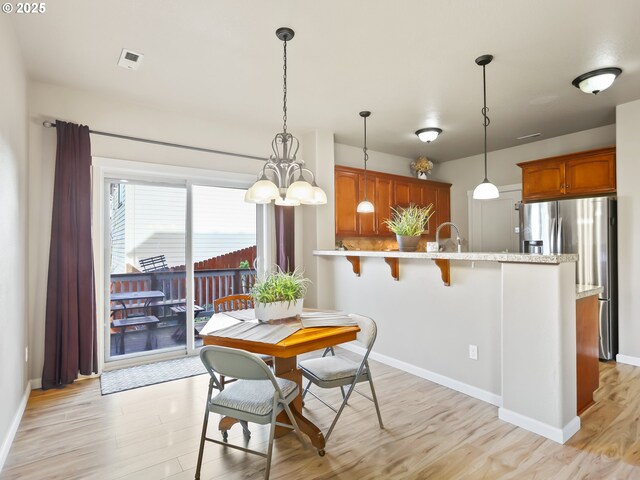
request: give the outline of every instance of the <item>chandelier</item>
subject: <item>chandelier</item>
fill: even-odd
[[[244,202],[263,204],[269,203],[274,199],[276,205],[295,206],[302,204],[313,205],[327,204],[327,194],[316,184],[313,172],[305,167],[304,161],[296,157],[299,147],[299,140],[287,131],[287,42],[293,38],[295,33],[292,29],[285,27],[276,29],[276,35],[283,43],[283,131],[276,134],[272,142],[272,153],[259,174],[259,179],[246,191]]]

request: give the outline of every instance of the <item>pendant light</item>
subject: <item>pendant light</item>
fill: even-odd
[[[372,113],[368,111],[362,111],[358,114],[364,119],[364,145],[363,149],[364,157],[364,198],[357,206],[357,213],[373,213],[375,209],[373,204],[367,199],[367,164],[368,158],[367,145],[366,138],[367,140],[366,131],[366,120]]]
[[[299,145],[299,140],[287,131],[287,42],[291,40],[296,33],[288,27],[281,27],[276,30],[276,35],[283,43],[283,131],[275,135],[272,144],[272,154],[261,171],[258,179],[246,193],[244,198],[245,202],[261,204],[270,203],[273,199],[277,205],[290,206],[296,206],[301,204],[316,205],[327,204],[327,194],[315,183],[315,176],[312,171],[305,167],[304,161],[296,158]],[[305,174],[309,178],[310,182],[305,178]]]
[[[493,59],[493,55],[482,55],[475,60],[476,64],[483,67],[483,77],[484,105],[482,111],[484,119],[483,123],[484,127],[484,170],[485,174],[483,182],[476,187],[473,192],[473,199],[494,199],[499,197],[499,192],[496,186],[488,180],[487,171],[487,128],[490,123],[490,120],[487,114],[488,110],[486,103],[486,79],[485,68]]]

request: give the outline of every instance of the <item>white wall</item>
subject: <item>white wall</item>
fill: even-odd
[[[619,294],[619,351],[621,355],[632,358],[618,358],[618,360],[640,365],[640,298],[638,294],[640,287],[640,251],[638,247],[640,232],[640,100],[617,106],[616,118],[618,218],[618,272]]]
[[[30,349],[32,358],[29,369],[29,378],[40,379],[43,361],[45,299],[50,239],[56,138],[55,129],[42,128],[42,120],[56,119],[89,125],[91,129],[169,142],[178,143],[264,157],[269,156],[272,137],[278,130],[278,116],[274,117],[274,131],[252,128],[249,122],[243,126],[224,123],[215,123],[207,119],[151,108],[88,92],[35,82],[29,84],[29,156],[30,167],[29,214],[29,300]],[[262,161],[211,154],[91,135],[92,156],[233,172],[257,174],[262,165]],[[11,95],[12,100],[18,96]]]
[[[615,125],[610,125],[553,138],[542,140],[511,148],[490,152],[488,156],[488,177],[495,184],[499,186],[503,185],[520,184],[522,180],[521,169],[515,164],[522,162],[606,146],[614,145],[616,141]],[[477,184],[481,182],[484,177],[483,155],[473,156],[437,164],[433,171],[433,179],[451,183],[451,220],[460,227],[462,237],[468,240],[469,236],[468,221],[468,205],[467,192],[474,189]]]
[[[0,20],[0,108],[0,222],[2,226],[0,230],[0,301],[4,312],[0,317],[0,434],[0,470],[3,464],[21,413],[23,396],[27,388],[28,380],[25,358],[25,347],[27,343],[27,318],[26,309],[27,229],[27,81],[15,33],[7,15],[1,15]]]

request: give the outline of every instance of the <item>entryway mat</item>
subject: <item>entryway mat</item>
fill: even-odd
[[[201,361],[199,356],[192,356],[183,358],[130,367],[107,372],[103,372],[100,378],[102,395],[110,394],[156,384],[208,373]]]

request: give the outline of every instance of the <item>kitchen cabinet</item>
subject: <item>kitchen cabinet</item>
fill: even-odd
[[[364,199],[364,170],[347,167],[335,166],[335,194],[336,202],[335,211],[336,237],[358,236],[367,237],[394,236],[383,222],[392,215],[392,208],[403,207],[413,204],[421,206],[434,205],[435,213],[431,218],[424,233],[429,238],[434,238],[437,225],[450,219],[450,184],[441,182],[416,179],[367,170],[367,197],[374,205],[376,211],[372,214],[356,214],[357,203]],[[448,236],[448,227],[441,232],[443,237]]]
[[[359,234],[359,221],[356,210],[360,197],[359,188],[360,176],[357,172],[340,170],[336,169],[335,174],[335,217],[336,235],[349,236],[355,236]]]
[[[527,162],[519,163],[518,166],[522,168],[523,201],[533,201],[615,193],[616,189],[616,154],[615,147],[603,148]]]
[[[577,388],[577,414],[581,413],[594,403],[593,394],[599,386],[599,308],[597,294],[576,300],[576,351],[577,355],[576,362]]]

